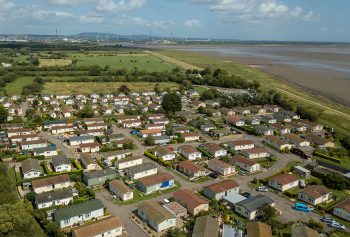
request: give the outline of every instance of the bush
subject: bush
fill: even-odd
[[[333,157],[330,156],[316,151],[312,154],[315,156],[329,160],[337,163],[341,163],[341,159]]]
[[[80,164],[76,159],[73,159],[72,162],[75,167],[79,170],[83,170],[83,169]]]
[[[160,164],[166,167],[171,168],[172,166],[173,165],[169,162],[165,161],[162,159],[154,155],[148,151],[147,151],[143,154],[147,157]]]

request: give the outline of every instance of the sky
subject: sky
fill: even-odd
[[[171,35],[181,37],[196,37],[213,39],[270,40],[299,41],[327,41],[350,42],[350,29],[349,25],[350,19],[350,0],[0,0],[0,34],[54,34],[57,28],[59,35],[67,35],[85,32],[94,32],[132,35],[149,34],[167,37]]]

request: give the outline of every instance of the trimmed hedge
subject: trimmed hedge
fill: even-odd
[[[341,159],[329,156],[325,154],[321,153],[315,151],[313,154],[315,156],[329,160],[337,163],[341,163]]]
[[[79,170],[83,170],[83,169],[80,164],[76,159],[72,159],[72,162],[75,167]]]
[[[205,150],[205,149],[201,147],[197,147],[197,151],[198,150],[202,153],[203,153],[204,156],[211,158],[213,157],[213,155]]]
[[[54,173],[49,169],[47,162],[43,161],[45,162],[42,162],[43,167],[46,174],[50,175]]]
[[[39,160],[45,160],[45,156],[36,156],[22,155],[16,154],[12,156],[14,157],[13,158],[18,162],[24,161],[25,160],[29,158],[31,158]]]
[[[165,161],[161,158],[158,157],[154,155],[150,152],[149,151],[145,151],[144,154],[147,157],[160,164],[166,167],[167,167],[171,168],[172,166],[173,165],[169,162]]]
[[[99,159],[96,159],[96,161],[104,170],[106,168],[105,164]]]

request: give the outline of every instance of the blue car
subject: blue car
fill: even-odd
[[[310,207],[302,203],[295,203],[294,209],[300,211],[307,212],[311,212],[312,210]]]

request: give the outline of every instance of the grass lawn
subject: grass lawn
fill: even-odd
[[[153,90],[157,83],[153,82],[49,82],[45,83],[43,92],[46,93],[58,94],[77,93],[87,94],[96,93],[109,93],[116,92],[121,85],[125,85],[132,91],[137,91],[141,92],[142,91]],[[164,90],[167,88],[174,89],[178,89],[178,84],[170,82],[159,82],[159,89]]]
[[[40,67],[53,66],[63,66],[70,65],[72,62],[72,60],[68,59],[39,59],[40,65],[39,63]]]
[[[81,54],[74,54],[70,55],[70,59],[76,59],[78,60],[77,64],[80,65],[89,66],[97,64],[102,67],[109,66],[113,69],[119,69],[126,68],[130,71],[136,67],[140,70],[153,71],[169,71],[175,67],[171,64],[166,62],[161,59],[145,53],[139,54],[128,54],[114,54],[110,55],[104,54],[87,54],[89,55]]]
[[[194,86],[194,90],[196,90],[201,96],[207,89],[205,87],[199,86]]]
[[[10,95],[20,95],[24,86],[32,83],[34,79],[34,77],[19,77],[14,81],[10,83],[6,84],[5,88],[3,89]]]
[[[119,199],[113,200],[114,203],[118,205],[128,205],[142,201],[152,199],[164,194],[173,192],[181,188],[181,184],[179,182],[175,181],[175,187],[157,192],[147,195],[143,194],[142,192],[135,188],[133,192],[133,199],[129,201],[123,201]]]
[[[348,233],[338,232],[334,232],[336,233],[332,233],[331,236],[332,237],[347,237],[350,235]]]
[[[311,108],[320,112],[319,121],[320,122],[326,125],[332,126],[345,135],[350,134],[350,121],[349,117],[350,113],[350,109],[320,97],[307,92],[296,86],[284,82],[278,79],[273,76],[248,66],[231,62],[229,63],[225,62],[225,59],[204,55],[199,53],[176,50],[161,50],[160,53],[178,60],[181,60],[187,63],[195,65],[203,68],[208,67],[212,69],[221,68],[227,70],[229,73],[242,76],[248,80],[256,81],[260,82],[262,89],[269,90],[272,88],[286,95],[296,104],[304,105],[308,104]],[[348,117],[339,114],[333,110],[339,111],[348,115]],[[326,108],[322,106],[328,106]],[[306,103],[305,99],[308,100]]]
[[[201,183],[206,182],[212,180],[212,178],[208,176],[204,176],[204,177],[197,179],[193,182],[197,183]]]
[[[272,167],[277,161],[277,159],[272,160],[266,159],[258,159],[255,161],[261,165],[261,167],[268,168]]]

